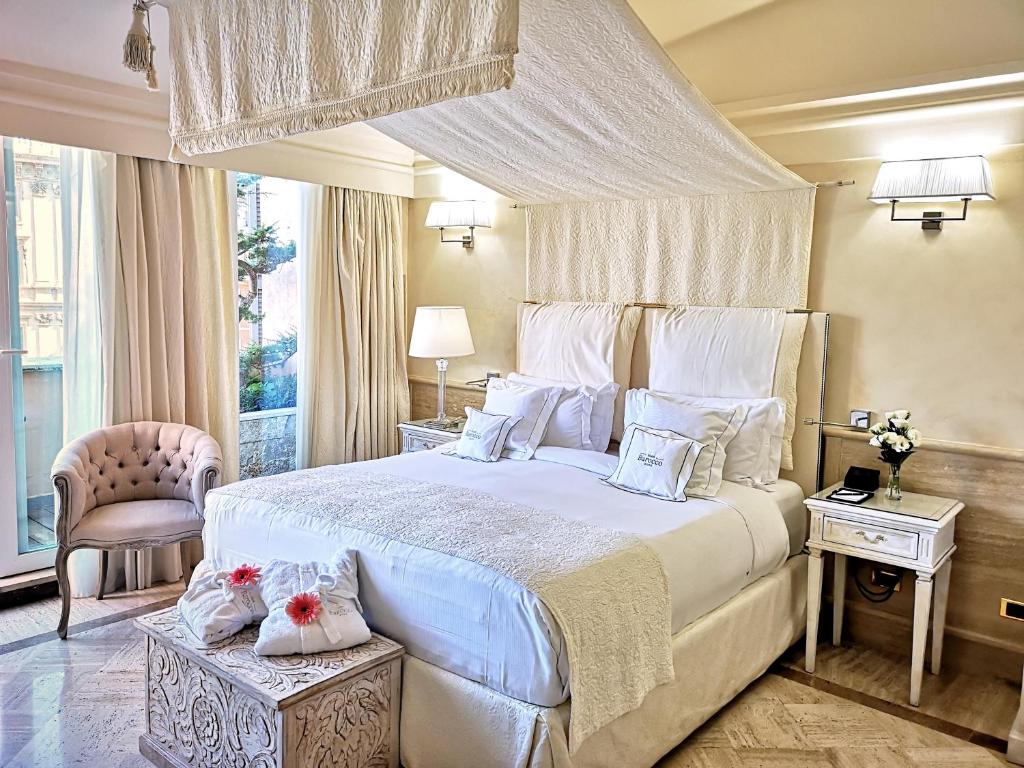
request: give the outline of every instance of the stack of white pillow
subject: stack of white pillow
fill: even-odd
[[[698,397],[636,389],[626,392],[624,431],[619,450],[619,466],[605,481],[621,489],[682,502],[689,496],[712,497],[718,494],[723,480],[768,490],[777,481],[781,464],[787,405],[782,398],[724,398]],[[500,458],[530,460],[540,445],[605,452],[610,443],[618,384],[609,383],[599,388],[512,373],[506,378],[490,379],[483,409],[466,408],[467,422],[453,452],[460,457],[482,461],[496,461]]]
[[[540,445],[605,452],[609,444],[612,428],[615,396],[620,388],[613,382],[597,388],[572,383],[547,380],[513,373],[507,379],[493,378],[489,380],[483,409],[466,408],[467,420],[455,449],[455,454],[464,458],[493,462],[502,457],[521,460],[531,459]]]
[[[626,398],[626,429],[620,447],[619,466],[607,482],[627,490],[645,493],[652,488],[664,488],[668,472],[676,478],[674,494],[650,493],[683,502],[688,496],[713,497],[718,494],[723,480],[765,489],[777,481],[780,466],[786,407],[782,398],[739,399],[731,398],[698,398],[640,390],[628,390]],[[695,451],[696,456],[691,463],[687,460]]]

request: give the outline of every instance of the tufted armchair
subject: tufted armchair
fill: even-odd
[[[56,458],[51,474],[58,502],[55,524],[57,542],[56,571],[62,598],[62,611],[57,633],[62,639],[66,637],[70,606],[70,587],[67,570],[68,555],[77,548],[101,549],[98,598],[102,600],[109,550],[140,549],[186,541],[203,535],[205,493],[218,484],[222,471],[222,454],[218,442],[204,431],[187,425],[152,422],[131,422],[95,430],[66,445]]]

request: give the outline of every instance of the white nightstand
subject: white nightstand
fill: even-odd
[[[822,556],[824,552],[833,552],[835,560],[833,611],[833,645],[839,645],[841,637],[847,555],[917,571],[911,669],[910,704],[919,705],[928,624],[934,590],[933,634],[931,668],[933,674],[939,674],[940,668],[952,555],[955,551],[954,528],[956,515],[964,508],[960,501],[905,492],[901,501],[888,501],[882,488],[872,498],[860,505],[826,500],[827,495],[842,484],[837,484],[805,500],[811,518],[810,522],[806,651],[806,671],[814,673],[823,570]]]
[[[455,427],[448,429],[427,426],[429,420],[418,420],[399,423],[398,428],[402,438],[402,453],[407,453],[431,449],[440,445],[458,440],[465,422],[465,418],[460,418]]]

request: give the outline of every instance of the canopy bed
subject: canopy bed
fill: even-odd
[[[378,130],[526,207],[528,231],[527,303],[520,309],[519,375],[592,390],[608,419],[590,419],[581,434],[589,450],[540,444],[543,427],[509,453],[500,447],[516,427],[491,413],[494,443],[463,461],[457,445],[374,461],[248,481],[211,492],[207,506],[206,554],[224,566],[270,558],[328,558],[341,546],[359,551],[360,598],[371,628],[406,645],[401,722],[401,758],[405,766],[650,766],[757,677],[803,632],[806,603],[806,514],[800,501],[819,486],[821,428],[802,424],[821,420],[829,316],[805,311],[814,187],[768,157],[728,123],[680,73],[623,0],[526,1],[497,3],[475,53],[503,55],[501,75],[468,85],[465,77],[406,98],[345,102],[366,108],[358,116],[335,103],[314,113],[340,122],[367,117]],[[719,489],[681,503],[628,492],[605,483],[619,461],[604,448],[636,425],[628,415],[647,389],[732,403],[733,413],[752,413],[739,399],[783,402],[781,421],[752,442],[774,457],[772,478],[743,484],[726,478]],[[309,79],[296,88],[297,103],[253,104],[243,126],[202,109],[177,146],[203,152],[203,140],[232,142],[308,129]],[[172,70],[172,110],[197,96]],[[221,72],[239,94],[252,86],[243,67]],[[729,461],[717,438],[695,462]],[[518,13],[513,81],[508,21]],[[209,22],[218,12],[214,0],[198,0]],[[553,413],[545,394],[535,408]]]

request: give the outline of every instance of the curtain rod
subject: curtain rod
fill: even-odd
[[[630,302],[625,305],[645,309],[666,309],[673,305],[669,305],[664,303]],[[812,314],[815,310],[807,309],[787,309],[786,314]],[[522,300],[521,303],[526,304],[537,305],[544,302],[536,300]]]

